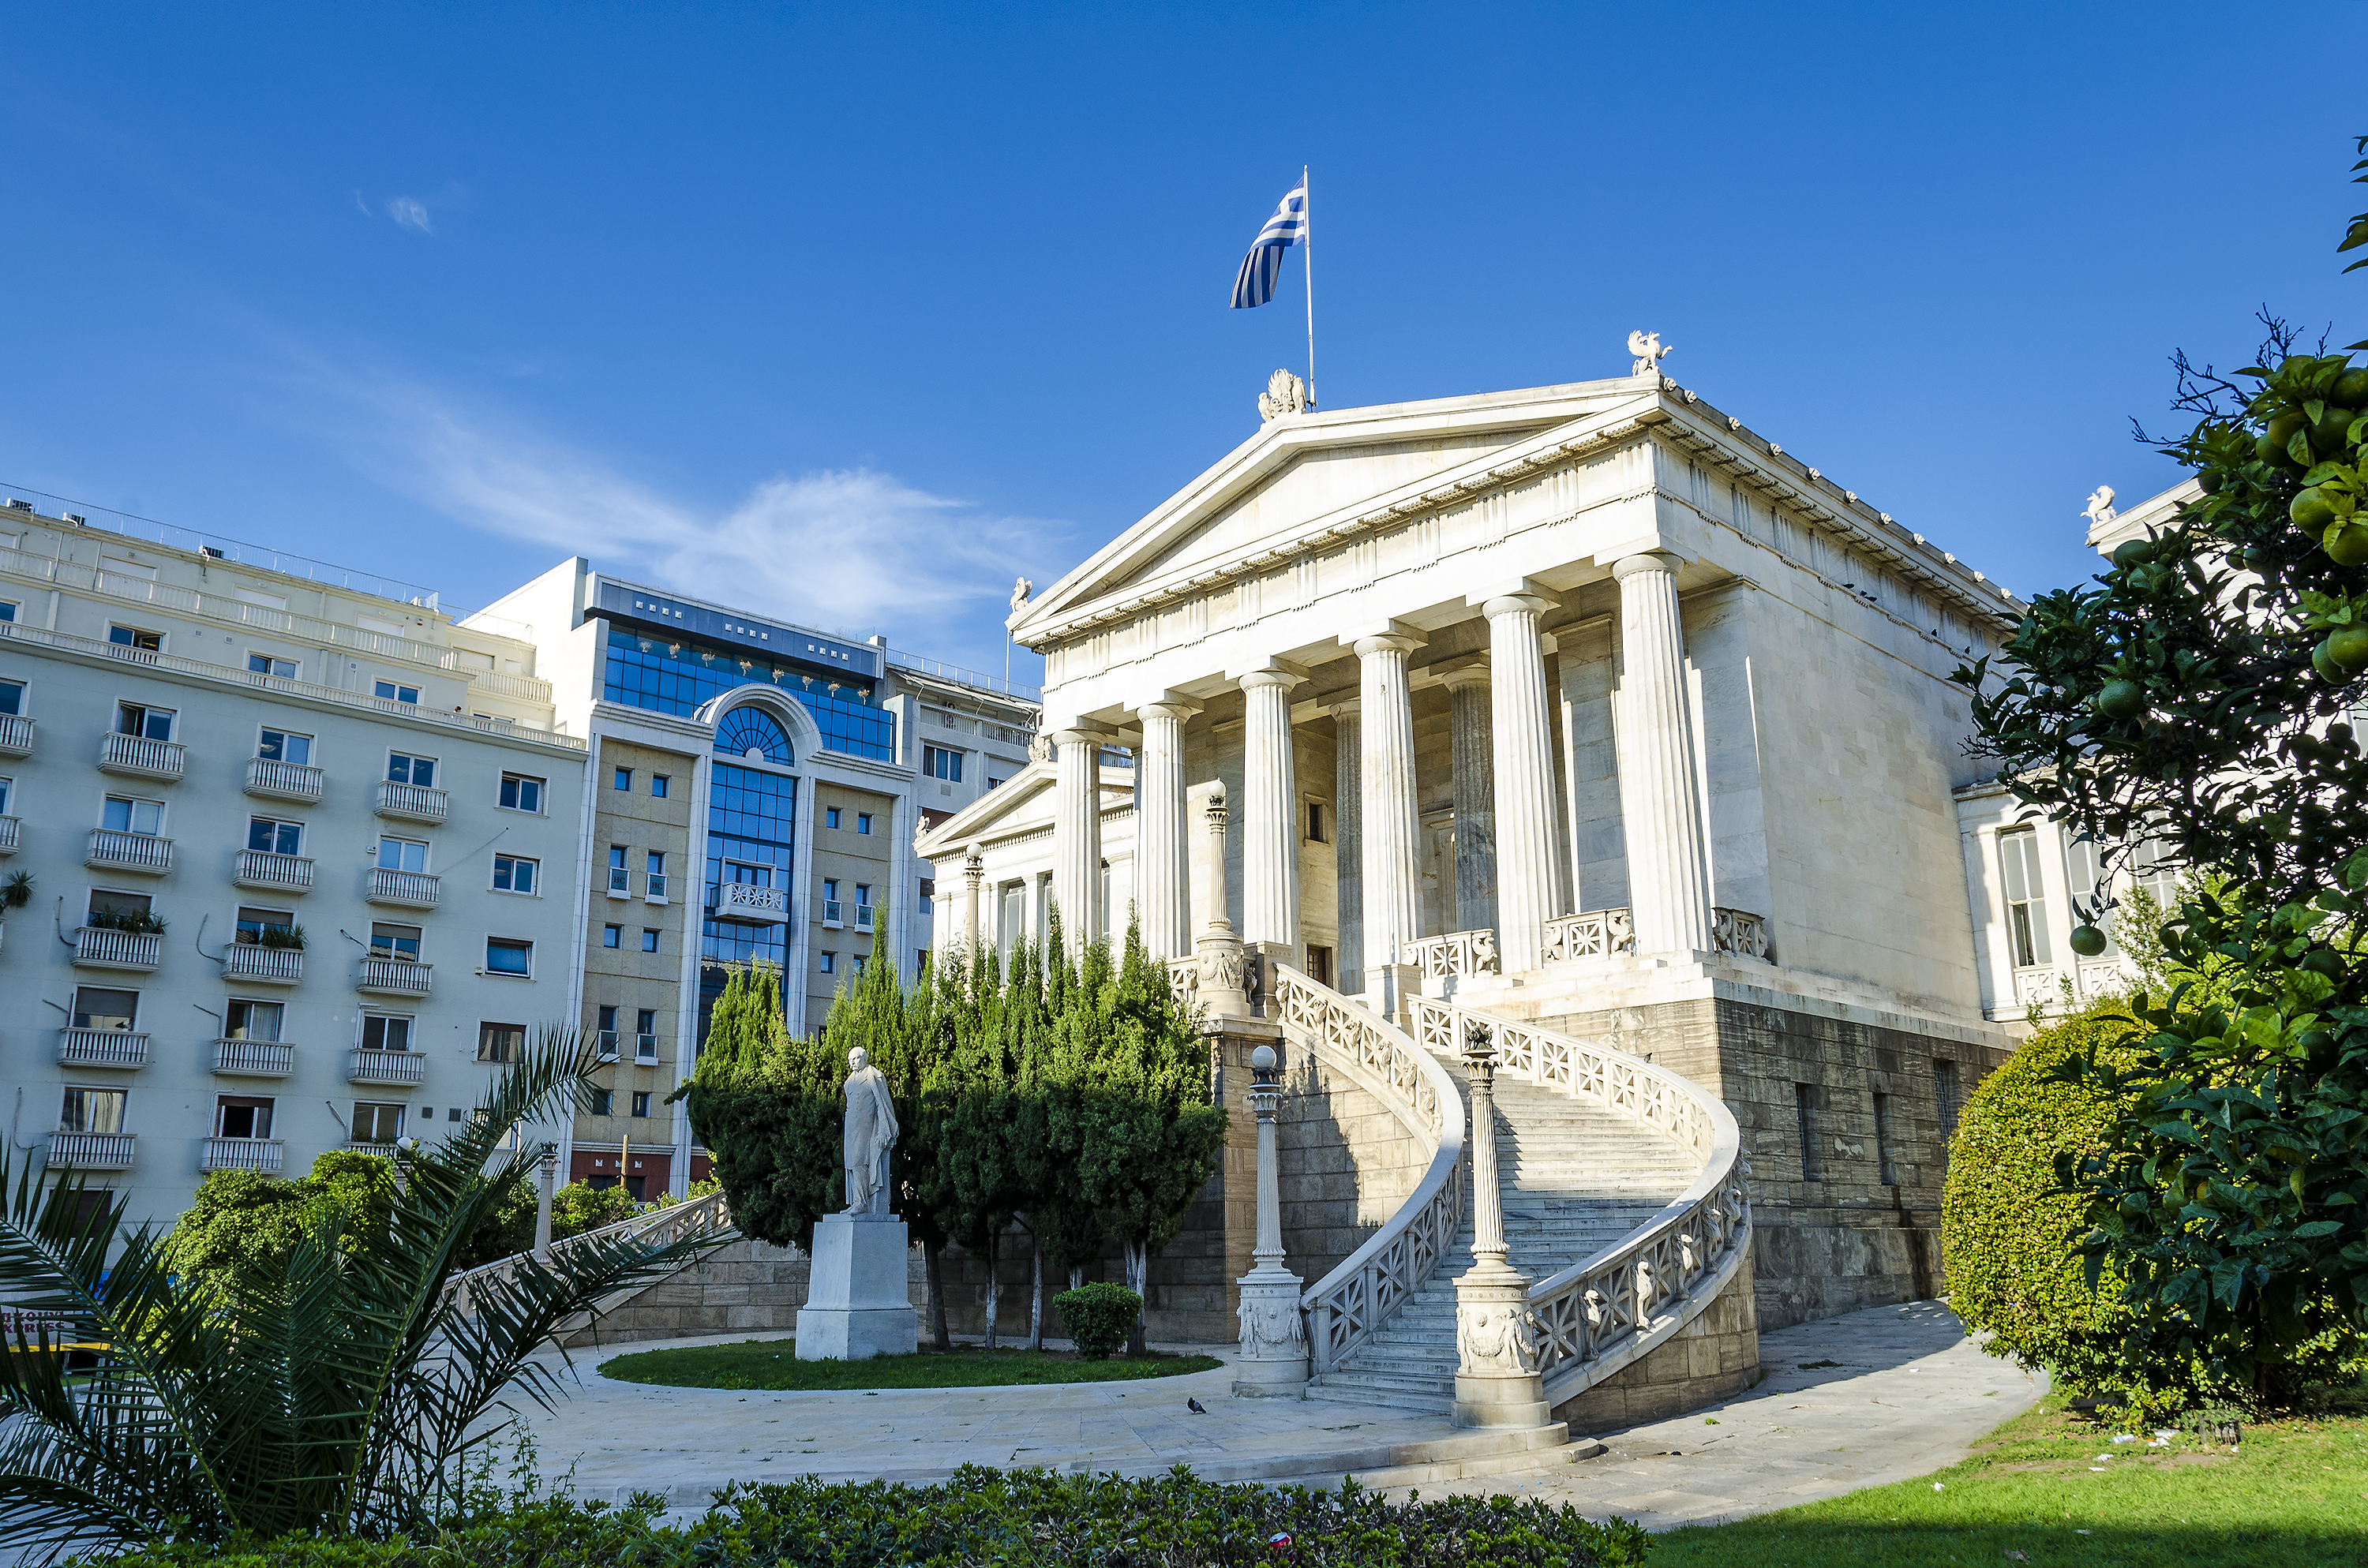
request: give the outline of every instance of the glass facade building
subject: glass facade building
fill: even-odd
[[[837,682],[763,663],[746,650],[704,647],[689,642],[638,633],[612,625],[609,629],[602,693],[606,700],[687,717],[718,695],[749,683],[769,684],[796,698],[818,723],[825,749],[882,761],[894,761],[894,716],[871,704],[871,690],[859,683]]]
[[[737,882],[781,890],[790,895],[791,919],[802,903],[791,886],[797,787],[796,778],[719,760],[714,764],[711,791],[705,881],[711,885]],[[702,925],[699,1035],[704,1040],[709,1013],[723,988],[727,964],[763,961],[779,970],[785,969],[788,924],[750,925],[707,918]]]

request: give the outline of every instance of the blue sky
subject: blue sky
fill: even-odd
[[[1304,357],[1297,260],[1273,307],[1224,308],[1240,254],[1304,162],[1314,165],[1319,393],[1333,407],[1623,374],[1632,326],[1675,345],[1668,373],[2021,593],[2088,572],[2079,508],[2100,482],[2135,501],[2174,477],[2128,434],[2129,415],[2165,425],[2168,350],[2245,364],[2258,303],[2359,340],[2368,272],[2342,278],[2331,247],[2368,189],[2351,185],[2346,94],[2288,85],[2368,43],[2368,6],[2305,3],[2255,27],[2226,7],[1233,6],[6,6],[6,154],[0,157],[0,480],[426,583],[480,605],[571,551],[668,585],[980,667],[1000,668],[1003,606],[1016,573],[1045,584],[1250,433],[1267,373]]]

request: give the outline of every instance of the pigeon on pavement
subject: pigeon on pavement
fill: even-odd
[[[1206,1414],[1208,1410],[1195,1398],[1188,1397],[1188,1409],[1196,1414]]]

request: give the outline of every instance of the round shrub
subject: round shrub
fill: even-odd
[[[1068,1327],[1081,1356],[1087,1359],[1104,1359],[1126,1342],[1143,1308],[1143,1300],[1136,1292],[1114,1282],[1095,1282],[1056,1295],[1053,1303]]]

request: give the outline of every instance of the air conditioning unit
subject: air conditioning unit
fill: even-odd
[[[225,551],[216,547],[201,545],[200,549],[203,555],[211,559],[221,560],[226,559]]]
[[[84,515],[68,512],[62,514],[63,520],[77,526],[87,526],[87,519]]]

